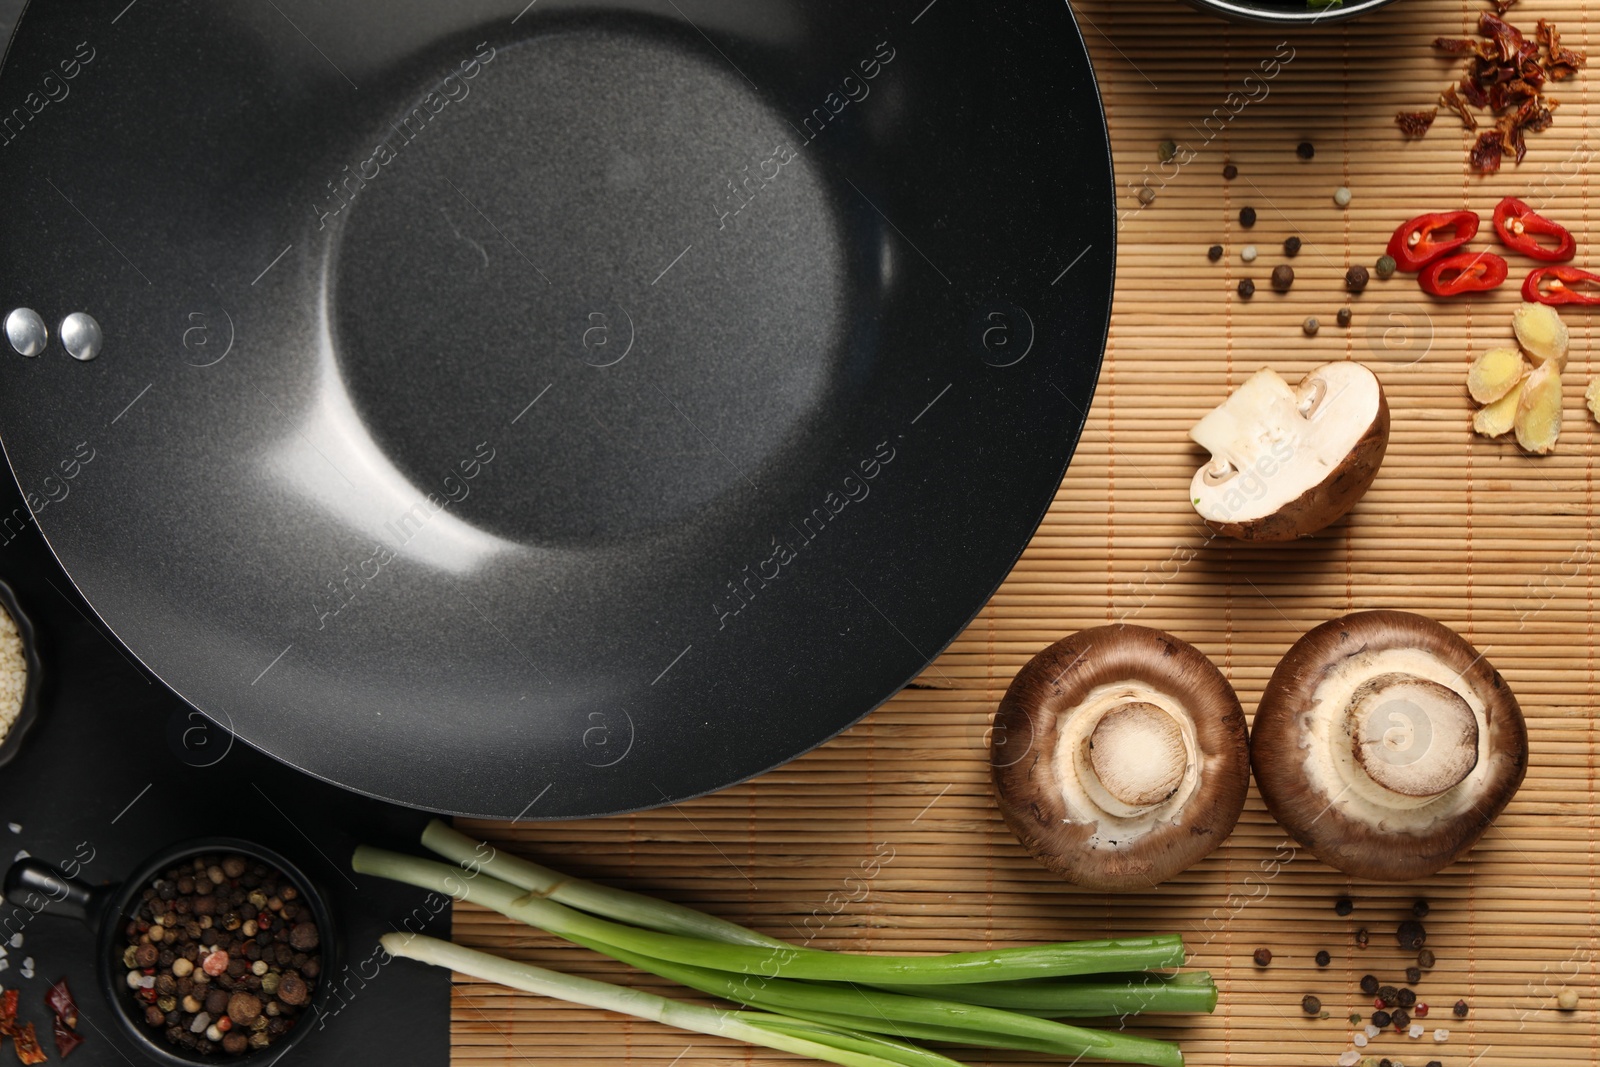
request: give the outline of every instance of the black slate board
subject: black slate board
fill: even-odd
[[[284,1057],[290,1063],[424,1067],[449,1064],[449,973],[399,960],[379,968],[372,959],[378,936],[414,914],[431,915],[423,892],[351,874],[347,859],[357,842],[413,851],[427,816],[342,791],[279,764],[206,721],[138,666],[100,629],[39,536],[8,472],[0,474],[0,577],[10,584],[38,630],[45,682],[40,716],[16,760],[0,769],[0,869],[20,850],[54,863],[93,855],[80,876],[93,883],[118,882],[151,854],[184,838],[221,833],[245,837],[284,853],[329,895],[341,930],[344,993],[317,1031]],[[94,934],[78,922],[7,907],[0,911],[0,942],[21,931],[23,947],[10,949],[0,985],[21,990],[20,1020],[34,1022],[52,1062],[56,1061],[43,995],[49,982],[67,975],[83,1012],[80,1028],[90,1038],[70,1057],[73,1067],[138,1064],[143,1057],[117,1033],[94,975]],[[432,916],[428,931],[448,937],[448,906]],[[19,971],[26,956],[35,959],[35,978],[24,980]],[[13,1051],[0,1049],[0,1063],[9,1062]]]

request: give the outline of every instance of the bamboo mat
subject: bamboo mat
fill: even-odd
[[[1581,394],[1595,364],[1595,323],[1574,313],[1564,435],[1557,455],[1539,460],[1471,435],[1463,379],[1471,354],[1507,340],[1517,281],[1476,302],[1431,306],[1403,274],[1353,299],[1354,326],[1334,327],[1346,264],[1373,262],[1396,223],[1420,211],[1472,206],[1485,217],[1501,195],[1522,194],[1574,229],[1582,249],[1600,249],[1600,218],[1587,163],[1594,70],[1565,85],[1555,127],[1531,138],[1527,162],[1484,181],[1465,172],[1467,136],[1447,113],[1424,141],[1402,145],[1391,120],[1398,107],[1428,107],[1456,67],[1428,47],[1434,35],[1470,33],[1479,0],[1404,0],[1353,25],[1290,34],[1223,26],[1166,0],[1084,0],[1077,5],[1106,101],[1124,210],[1114,320],[1090,425],[1048,517],[1007,583],[923,680],[834,742],[753,782],[666,810],[587,823],[464,827],[581,873],[658,893],[780,935],[856,951],[951,950],[1117,933],[1182,932],[1222,986],[1222,1006],[1212,1017],[1149,1019],[1140,1030],[1180,1040],[1191,1065],[1330,1065],[1349,1045],[1348,1012],[1372,1009],[1356,988],[1362,973],[1402,979],[1393,926],[1419,894],[1434,905],[1426,926],[1440,963],[1418,988],[1431,1009],[1429,1039],[1381,1038],[1366,1051],[1417,1067],[1436,1057],[1448,1067],[1600,1063],[1597,820],[1595,481],[1600,429],[1587,419]],[[1411,888],[1353,884],[1291,845],[1253,792],[1236,833],[1212,858],[1155,891],[1111,897],[1067,888],[1030,859],[1001,823],[988,794],[983,730],[1009,679],[1028,657],[1063,633],[1120,618],[1174,631],[1214,657],[1251,710],[1277,659],[1303,631],[1344,611],[1382,606],[1425,612],[1456,628],[1485,652],[1518,694],[1531,728],[1531,773],[1517,798],[1468,859]],[[1310,542],[1270,548],[1208,541],[1185,500],[1199,458],[1185,430],[1248,374],[1268,363],[1292,379],[1317,362],[1350,357],[1378,371],[1394,412],[1388,461],[1354,518]],[[455,988],[453,1046],[457,1065],[768,1063],[790,1058],[464,981]],[[459,908],[454,933],[463,942],[660,991],[663,984],[470,908]],[[1203,120],[1268,59],[1286,39],[1294,55],[1212,143],[1202,145]],[[1568,44],[1600,58],[1600,43],[1584,5],[1523,0],[1512,21],[1556,20]],[[1132,190],[1168,136],[1200,153],[1140,212]],[[1272,294],[1266,280],[1289,233],[1303,237],[1291,294]],[[968,1062],[1047,1063],[1024,1054],[962,1052]],[[1299,1000],[1316,993],[1333,1017],[1305,1020]],[[1579,1012],[1553,1010],[1563,985],[1582,994]],[[1244,275],[1260,287],[1249,303],[1231,294]],[[1243,233],[1235,217],[1248,204],[1261,221]],[[1258,945],[1276,954],[1264,972],[1250,962]],[[1332,905],[1347,892],[1358,910],[1340,919]],[[1340,184],[1355,194],[1347,211],[1330,200]],[[1250,268],[1236,254],[1248,242],[1263,250]],[[1299,331],[1307,314],[1324,323],[1314,340]],[[1204,257],[1214,240],[1230,250],[1219,265]],[[1472,1005],[1467,1020],[1449,1018],[1458,996]],[[1314,161],[1295,158],[1301,139],[1316,143]],[[1371,927],[1371,947],[1352,944],[1359,927]],[[1449,1043],[1434,1045],[1431,1027],[1449,1027]],[[1334,957],[1323,971],[1311,959],[1322,948]]]

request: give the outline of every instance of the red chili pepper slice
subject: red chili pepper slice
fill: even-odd
[[[70,1027],[75,1028],[78,1016],[78,1009],[65,976],[49,987],[46,994],[45,1000],[52,1013],[61,1018]]]
[[[1439,297],[1449,297],[1472,292],[1486,291],[1497,287],[1505,281],[1508,273],[1508,265],[1502,257],[1490,252],[1462,252],[1433,262],[1426,267],[1419,277],[1419,283],[1424,291]]]
[[[9,1036],[14,1036],[16,1032],[16,1015],[20,992],[15,989],[9,989],[0,994],[0,1035]]]
[[[1456,211],[1425,214],[1408,221],[1396,229],[1387,246],[1387,254],[1394,258],[1400,271],[1419,272],[1423,267],[1463,246],[1476,235],[1480,224],[1479,215],[1470,211]]]
[[[1600,306],[1600,275],[1570,266],[1536,268],[1528,275],[1522,286],[1523,300],[1551,305]]]
[[[1537,213],[1521,200],[1514,197],[1506,197],[1496,206],[1493,216],[1493,225],[1503,244],[1511,250],[1541,261],[1554,263],[1565,262],[1573,258],[1576,250],[1576,241],[1567,229]],[[1552,237],[1556,240],[1553,247],[1541,244],[1536,237]]]
[[[71,1028],[61,1016],[55,1015],[53,1021],[53,1036],[60,1058],[64,1060],[83,1043],[84,1037]]]

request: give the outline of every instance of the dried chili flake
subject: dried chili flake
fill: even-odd
[[[1586,64],[1586,54],[1561,46],[1558,30],[1553,23],[1539,19],[1536,32],[1537,40],[1544,45],[1547,57],[1546,62],[1551,80],[1564,80],[1573,76]]]
[[[78,1009],[65,977],[63,977],[49,987],[45,998],[46,1004],[54,1014],[62,1018],[69,1027],[75,1028],[78,1016]]]
[[[1435,39],[1434,47],[1442,51],[1452,54],[1465,54],[1482,55],[1481,46],[1482,42],[1468,38],[1449,38],[1441,36]]]
[[[1455,85],[1450,85],[1440,94],[1439,101],[1440,105],[1448,108],[1460,116],[1463,123],[1464,128],[1471,130],[1477,128],[1477,120],[1459,94]]]
[[[1479,18],[1479,32],[1492,42],[1502,64],[1513,64],[1519,62],[1526,40],[1521,31],[1497,15],[1484,11]]]
[[[1509,9],[1517,4],[1520,0],[1493,0],[1496,8],[1496,13],[1503,16]]]
[[[1504,139],[1500,129],[1491,129],[1480,134],[1469,152],[1469,163],[1473,170],[1485,175],[1497,172],[1500,167],[1504,150]]]
[[[60,1058],[64,1060],[83,1043],[84,1037],[73,1029],[59,1014],[53,1017],[53,1037]]]
[[[19,990],[12,989],[0,994],[0,1035],[14,1037],[17,1031],[16,1019],[19,997]]]
[[[1476,80],[1470,76],[1462,79],[1458,87],[1463,98],[1474,107],[1482,109],[1488,107],[1488,98],[1486,92]]]
[[[31,1022],[17,1029],[13,1036],[15,1048],[19,1061],[25,1065],[33,1065],[46,1062],[48,1057],[39,1044],[34,1026]]]
[[[1399,111],[1394,120],[1404,136],[1408,138],[1419,138],[1426,134],[1438,114],[1438,107],[1425,111]]]

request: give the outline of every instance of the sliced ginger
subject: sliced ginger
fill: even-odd
[[[1525,365],[1521,352],[1517,348],[1504,347],[1487,350],[1473,362],[1467,378],[1468,390],[1474,400],[1481,404],[1492,404],[1511,392],[1524,375]]]
[[[1557,373],[1565,368],[1569,341],[1569,330],[1554,308],[1543,304],[1523,302],[1513,314],[1513,327],[1518,341],[1535,364],[1555,361]]]
[[[1550,360],[1537,367],[1527,378],[1520,392],[1514,419],[1516,441],[1525,451],[1541,455],[1553,452],[1562,428],[1562,391],[1559,370],[1555,360]]]
[[[1584,396],[1591,415],[1600,422],[1600,378],[1591,379]]]
[[[1499,399],[1480,409],[1475,415],[1473,421],[1473,430],[1479,434],[1488,437],[1500,437],[1513,429],[1519,399],[1525,387],[1526,378],[1514,382],[1512,389]]]

